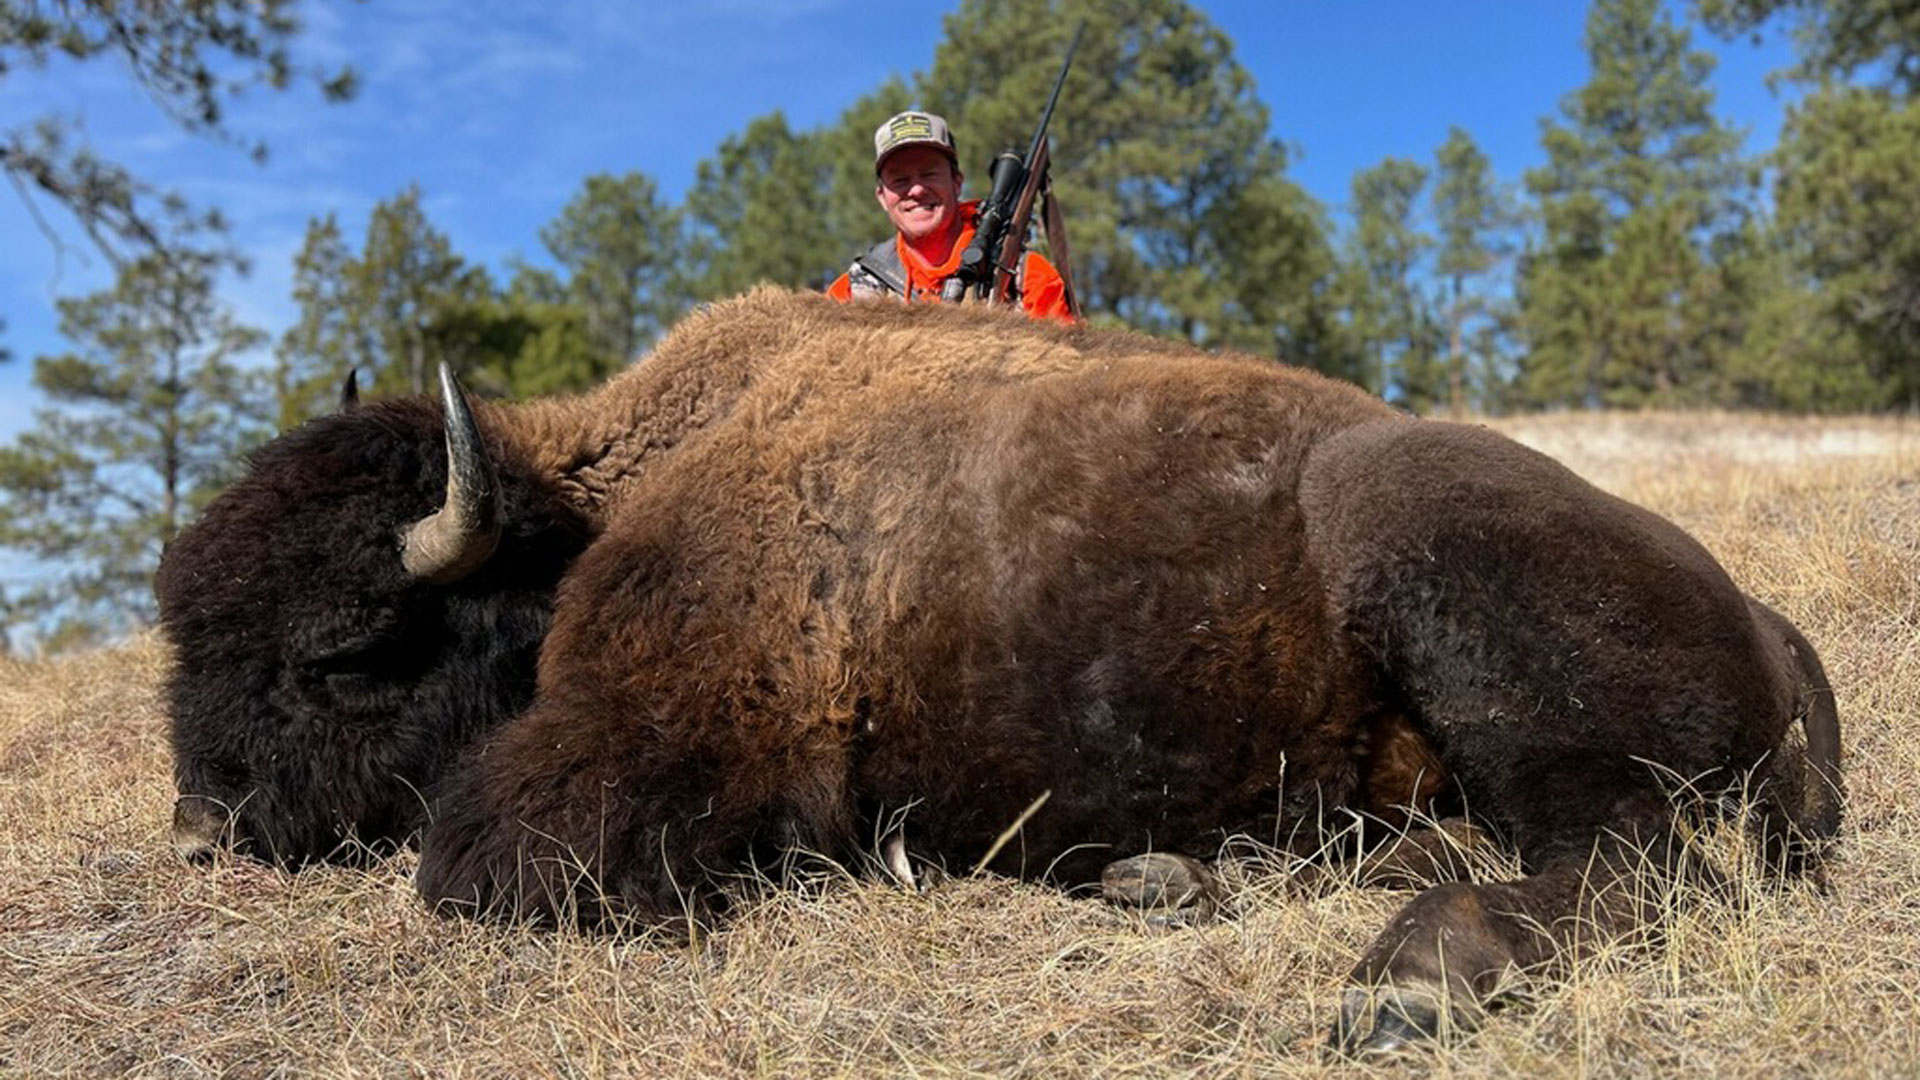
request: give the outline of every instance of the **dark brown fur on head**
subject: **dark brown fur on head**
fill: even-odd
[[[435,403],[409,399],[362,406],[306,424],[253,454],[248,472],[167,548],[156,581],[162,626],[176,654],[168,685],[177,789],[176,843],[190,856],[222,844],[262,859],[293,865],[403,842],[423,821],[429,791],[452,755],[476,734],[522,709],[532,695],[535,658],[545,634],[556,582],[587,539],[586,520],[497,441],[492,445],[503,493],[504,525],[498,550],[487,565],[449,586],[431,585],[403,569],[401,529],[437,508],[445,492],[446,452],[441,411]]]

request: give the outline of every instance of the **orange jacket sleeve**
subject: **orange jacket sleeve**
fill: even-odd
[[[1048,260],[1036,253],[1028,252],[1025,256],[1022,305],[1028,316],[1035,319],[1051,319],[1068,323],[1075,321],[1068,304],[1065,283],[1061,276]]]

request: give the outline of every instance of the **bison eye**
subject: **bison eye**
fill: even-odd
[[[387,666],[401,653],[403,644],[397,637],[382,635],[365,637],[349,642],[343,642],[324,652],[311,655],[303,659],[303,666],[317,674],[328,674],[342,672],[362,672]]]
[[[309,676],[326,679],[330,684],[362,677],[402,676],[416,669],[425,651],[424,643],[408,632],[405,620],[389,608],[370,613],[353,611],[337,613],[334,618],[315,622],[297,643],[299,668]]]
[[[202,773],[220,791],[236,791],[241,789],[249,776],[249,770],[245,764],[230,758],[201,758],[197,763]]]

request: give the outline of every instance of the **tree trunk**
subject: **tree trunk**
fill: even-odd
[[[1453,284],[1453,301],[1449,313],[1449,353],[1448,374],[1449,406],[1451,418],[1457,422],[1465,418],[1464,385],[1464,362],[1462,338],[1463,333],[1464,309],[1461,296],[1462,288],[1461,279],[1456,275]]]

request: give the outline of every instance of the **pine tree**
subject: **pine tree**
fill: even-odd
[[[1562,101],[1563,122],[1548,122],[1542,136],[1549,163],[1527,174],[1527,186],[1538,201],[1542,234],[1523,258],[1517,292],[1525,341],[1527,389],[1538,402],[1588,404],[1674,403],[1709,396],[1725,352],[1715,345],[1725,337],[1705,324],[1724,269],[1712,260],[1714,235],[1739,228],[1751,172],[1736,156],[1741,134],[1723,127],[1712,114],[1711,55],[1691,49],[1689,31],[1664,14],[1659,0],[1596,0],[1590,11],[1584,43],[1593,68],[1588,83]]]
[[[1345,244],[1343,279],[1353,336],[1370,361],[1370,385],[1379,393],[1416,410],[1429,410],[1442,392],[1437,350],[1437,320],[1416,279],[1433,244],[1432,238],[1419,230],[1416,215],[1428,170],[1409,159],[1389,157],[1373,168],[1356,173],[1352,182],[1352,227]]]
[[[0,453],[0,542],[46,562],[51,575],[23,595],[11,598],[17,613],[51,629],[50,645],[79,644],[118,632],[151,616],[150,576],[163,546],[238,468],[242,451],[265,435],[261,379],[237,363],[238,355],[263,343],[263,334],[234,320],[215,299],[213,276],[218,259],[175,252],[142,256],[123,265],[111,290],[60,303],[60,329],[76,351],[35,359],[34,385],[56,406],[38,411],[36,425]]]
[[[83,0],[55,3],[0,1],[0,81],[45,69],[51,64],[110,59],[123,67],[131,85],[143,92],[168,120],[191,133],[246,147],[257,160],[265,158],[266,144],[242,139],[226,123],[226,101],[252,87],[287,88],[298,76],[316,83],[327,101],[351,98],[356,82],[351,70],[323,73],[296,63],[291,51],[301,32],[298,0],[151,0],[139,3]],[[98,155],[77,138],[77,127],[66,118],[43,116],[0,131],[0,169],[30,206],[41,196],[62,207],[99,249],[115,262],[145,253],[177,250],[209,253],[208,233],[224,226],[217,213],[195,211],[179,194],[160,191],[125,168]]]
[[[449,238],[426,220],[418,188],[410,188],[372,211],[362,251],[349,250],[333,217],[310,221],[307,238],[295,261],[294,299],[301,315],[278,343],[275,388],[283,428],[336,407],[343,379],[353,370],[370,393],[423,392],[429,375],[441,362],[450,365],[475,393],[513,397],[581,390],[596,384],[623,366],[623,343],[653,324],[649,314],[636,325],[631,304],[623,312],[618,292],[600,308],[599,320],[579,297],[600,297],[607,278],[590,245],[577,250],[588,270],[585,281],[563,281],[550,270],[518,264],[508,289],[496,290],[489,275],[454,252]],[[585,208],[581,221],[606,208],[602,204]]]
[[[564,272],[568,299],[585,313],[588,339],[607,359],[607,372],[632,361],[688,305],[676,282],[683,260],[679,211],[659,201],[655,182],[640,172],[621,175],[598,174],[587,177],[580,191],[540,233],[541,241]]]
[[[1910,97],[1920,92],[1920,7],[1911,0],[1695,0],[1695,6],[1710,29],[1727,36],[1740,32],[1757,33],[1766,22],[1782,15],[1791,20],[1800,61],[1792,76],[1811,82],[1850,78],[1870,71],[1889,88]]]
[[[1255,176],[1215,211],[1225,308],[1215,344],[1269,356],[1359,384],[1365,383],[1365,358],[1355,338],[1338,318],[1337,264],[1325,211],[1296,184],[1280,175]]]
[[[713,299],[737,294],[762,281],[798,288],[823,289],[846,261],[834,241],[831,222],[821,210],[832,189],[835,171],[832,148],[821,134],[793,132],[779,110],[753,120],[742,134],[724,139],[715,156],[700,163],[694,185],[687,194],[685,209],[695,234],[689,261],[695,283],[691,291],[702,298]]]
[[[1920,411],[1920,235],[1913,224],[1920,219],[1920,99],[1902,102],[1884,89],[1833,85],[1807,98],[1790,112],[1778,156],[1780,167],[1775,194],[1779,227],[1797,265],[1812,279],[1824,316],[1854,339],[1854,348],[1882,392],[1859,403]],[[1818,367],[1834,364],[1835,356],[1810,354],[1805,361]]]
[[[1887,404],[1888,383],[1872,371],[1863,342],[1836,317],[1818,285],[1799,268],[1804,256],[1794,251],[1789,238],[1774,222],[1756,223],[1742,243],[1748,249],[1741,263],[1740,288],[1746,299],[1744,324],[1725,371],[1729,403],[1742,407],[1803,412],[1857,411]]]
[[[374,352],[373,384],[383,390],[425,393],[439,361],[459,366],[460,357],[445,354],[438,347],[436,325],[450,308],[483,300],[491,293],[483,270],[471,268],[453,250],[449,238],[427,221],[419,188],[412,184],[399,195],[376,205],[370,216],[363,252],[345,267],[346,285],[356,311],[353,326],[366,334]]]
[[[487,305],[481,315],[490,322],[492,333],[485,343],[484,363],[475,385],[498,395],[519,398],[584,391],[598,385],[626,365],[593,341],[587,312],[571,301],[535,300],[511,293]]]
[[[1907,0],[1696,0],[1709,25],[1723,33],[1756,32],[1771,19],[1782,16],[1793,29],[1799,62],[1788,74],[1810,86],[1810,94],[1791,108],[1775,154],[1775,234],[1768,242],[1779,255],[1760,328],[1766,335],[1745,351],[1743,375],[1749,385],[1817,408],[1900,407],[1920,412],[1920,240],[1912,226],[1920,209],[1920,7]]]
[[[1442,316],[1447,332],[1446,399],[1450,415],[1459,420],[1466,413],[1471,367],[1486,372],[1493,357],[1482,355],[1478,364],[1470,363],[1470,342],[1489,340],[1478,330],[1495,317],[1499,301],[1491,278],[1512,252],[1509,235],[1517,223],[1517,213],[1493,178],[1490,160],[1466,131],[1456,126],[1436,152],[1436,181],[1430,198],[1439,238],[1433,269],[1444,291]]]
[[[376,360],[348,274],[354,260],[332,213],[310,222],[301,250],[294,257],[293,298],[300,316],[283,334],[277,346],[274,379],[278,426],[283,430],[336,407],[339,393],[350,371],[371,376]]]

